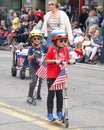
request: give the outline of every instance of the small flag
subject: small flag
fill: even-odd
[[[65,68],[62,69],[62,70],[52,85],[49,90],[63,90],[66,82],[67,76],[65,72]]]
[[[17,63],[18,67],[23,67],[25,60],[26,56],[24,56],[18,55],[17,58]]]
[[[39,68],[36,72],[36,75],[41,78],[43,79],[47,78],[47,70],[45,61],[43,61],[43,62]]]

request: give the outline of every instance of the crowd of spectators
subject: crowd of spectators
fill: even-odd
[[[73,45],[70,45],[69,47],[70,53],[71,51],[70,55],[79,61],[82,62],[85,62],[86,57],[89,57],[86,63],[92,64],[95,59],[96,53],[99,58],[100,56],[100,62],[104,64],[104,11],[102,6],[99,6],[95,9],[97,10],[90,10],[90,12],[86,6],[83,6],[82,8],[82,12],[80,13],[78,17],[78,21],[72,21],[71,24],[72,31],[74,39],[73,40]],[[8,11],[5,9],[1,10],[0,8],[0,45],[6,43],[11,46],[13,43],[14,38],[18,43],[22,42],[28,44],[29,40],[29,32],[34,29],[42,30],[42,29],[44,22],[44,16],[45,14],[36,6],[34,11],[30,9],[28,9],[24,7],[21,8],[21,12],[20,13],[16,12],[12,9]],[[80,60],[77,59],[81,58],[81,60]],[[83,61],[82,60],[83,58],[85,60]],[[68,15],[68,11],[66,14]],[[69,16],[69,19],[71,22],[70,18]]]
[[[15,41],[19,43],[21,42],[25,43],[29,41],[28,40],[29,32],[33,29],[37,29],[41,30],[43,22],[43,17],[44,15],[42,11],[37,7],[35,7],[35,11],[34,12],[30,9],[28,9],[24,7],[22,7],[20,13],[17,12],[12,9],[11,8],[8,12],[4,9],[0,10],[0,44],[4,44],[5,40],[7,44],[12,45],[14,41],[15,38]]]

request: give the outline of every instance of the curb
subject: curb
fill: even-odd
[[[10,51],[10,49],[8,45],[4,45],[6,46],[0,46],[0,50],[9,51]]]

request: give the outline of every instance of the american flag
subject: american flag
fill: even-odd
[[[36,75],[41,78],[44,79],[47,77],[47,70],[45,61],[43,61],[43,62],[39,68],[36,72]]]
[[[17,58],[17,63],[18,67],[22,67],[24,64],[26,56],[24,56],[18,55]]]
[[[65,72],[65,68],[62,69],[62,70],[52,85],[49,90],[63,90],[66,82],[67,76]]]

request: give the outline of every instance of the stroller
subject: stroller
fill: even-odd
[[[27,57],[28,53],[28,48],[23,48],[23,45],[21,44],[20,43],[18,48],[15,46],[13,46],[13,58],[11,70],[11,74],[14,78],[17,74],[17,70],[20,70],[20,79],[25,79],[25,73],[27,68],[28,70],[29,64],[27,59],[28,55]]]

